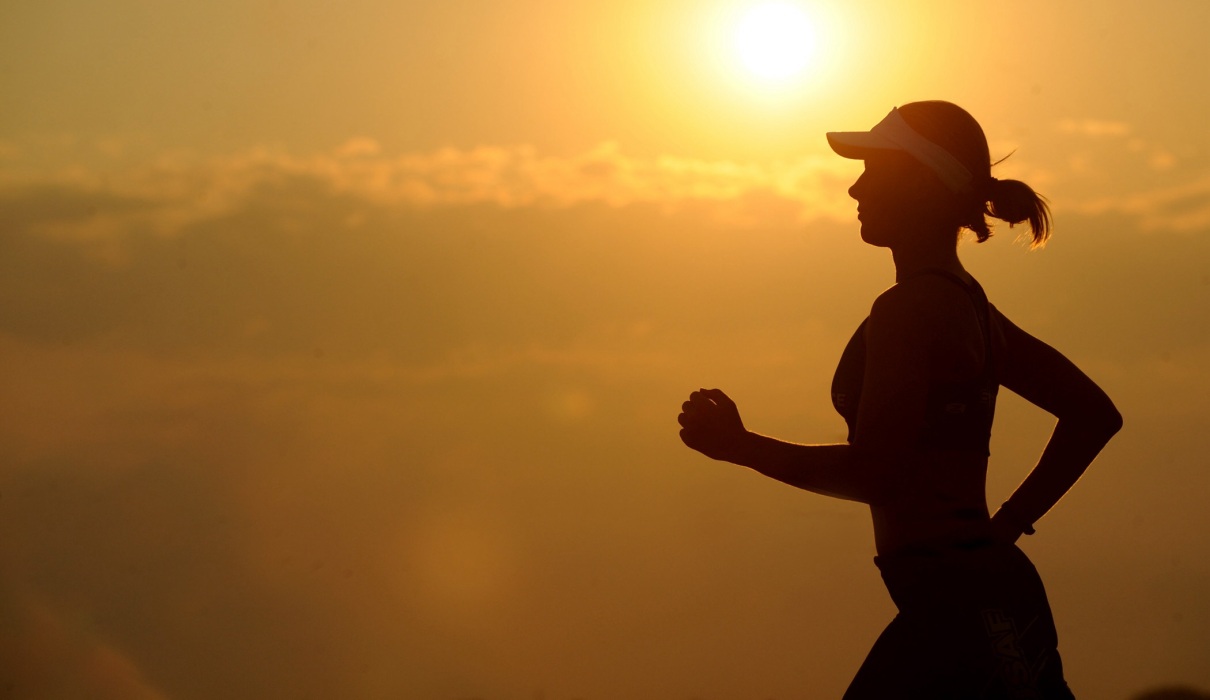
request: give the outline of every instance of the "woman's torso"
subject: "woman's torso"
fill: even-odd
[[[929,271],[920,274],[947,280],[949,293],[956,296],[952,323],[948,323],[945,335],[935,339],[942,361],[921,370],[928,373],[928,401],[913,458],[897,466],[895,495],[887,501],[871,505],[877,551],[881,554],[960,547],[987,540],[990,533],[985,487],[988,447],[998,385],[997,362],[998,334],[994,333],[994,313],[978,283],[945,271]],[[848,423],[850,443],[855,439],[865,365],[865,325],[864,321],[845,349],[833,379],[832,394],[834,407]]]

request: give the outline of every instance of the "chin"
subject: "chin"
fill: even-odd
[[[870,226],[863,222],[861,226],[860,233],[862,240],[867,244],[878,247],[889,247],[889,241],[884,231],[879,230],[877,226]]]

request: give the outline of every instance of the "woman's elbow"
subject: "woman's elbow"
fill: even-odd
[[[1060,422],[1079,428],[1085,432],[1093,433],[1107,441],[1120,431],[1124,423],[1124,419],[1116,407],[1107,396],[1102,400],[1060,417]]]
[[[1111,437],[1119,432],[1122,428],[1124,424],[1124,418],[1114,405],[1110,402],[1107,407],[1107,410],[1103,419],[1106,432],[1108,437]]]
[[[1096,423],[1107,439],[1119,432],[1123,426],[1124,420],[1120,412],[1109,397],[1102,392],[1100,400],[1096,402],[1096,407],[1093,412],[1096,417]]]

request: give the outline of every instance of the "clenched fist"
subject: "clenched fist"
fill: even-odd
[[[687,401],[682,404],[682,411],[677,419],[681,426],[680,437],[687,446],[713,459],[739,463],[740,455],[749,435],[743,424],[735,403],[719,389],[701,389],[692,393]]]

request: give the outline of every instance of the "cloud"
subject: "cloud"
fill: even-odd
[[[488,206],[515,211],[557,210],[585,205],[650,206],[666,212],[707,212],[714,223],[732,227],[853,221],[854,205],[846,191],[861,165],[826,154],[806,154],[796,158],[748,162],[667,155],[634,156],[612,141],[572,155],[541,154],[528,145],[445,148],[419,153],[387,154],[376,140],[359,136],[325,152],[300,154],[264,147],[209,157],[170,152],[123,167],[68,166],[51,172],[17,168],[0,173],[0,223],[49,237],[86,243],[95,256],[121,262],[121,247],[113,243],[136,232],[172,237],[189,228],[245,215],[251,208],[273,208],[279,225],[292,209],[296,227],[315,201],[342,201],[349,205],[337,226],[351,231],[378,213]],[[998,176],[1021,179],[1048,195],[1057,210],[1085,213],[1114,212],[1140,222],[1145,230],[1187,232],[1205,225],[1207,171],[1163,146],[1140,138],[1126,123],[1073,118],[1059,123],[1058,132],[1096,138],[1059,141],[1046,159],[1013,157],[997,168]],[[999,143],[996,153],[1014,149]]]
[[[1067,134],[1077,134],[1092,137],[1126,137],[1132,132],[1130,125],[1124,122],[1107,120],[1086,119],[1065,119],[1058,122],[1057,129],[1061,132]]]
[[[488,146],[388,156],[373,139],[356,138],[326,153],[296,155],[266,148],[204,159],[175,153],[119,171],[70,167],[51,175],[8,174],[0,178],[0,190],[11,205],[19,202],[26,207],[15,214],[19,223],[40,225],[49,235],[106,236],[121,230],[146,229],[167,235],[193,223],[227,215],[249,198],[302,181],[334,196],[346,196],[382,206],[441,207],[486,204],[508,208],[558,208],[593,202],[617,206],[648,204],[675,208],[713,202],[725,205],[767,196],[787,201],[798,220],[851,220],[853,208],[845,193],[854,165],[833,157],[811,156],[771,163],[747,163],[668,156],[643,158],[626,155],[618,145],[608,141],[580,154],[562,157],[540,155],[530,146]],[[35,206],[38,199],[80,203],[73,207]],[[86,201],[104,199],[106,206]]]
[[[1151,232],[1164,231],[1190,234],[1204,232],[1210,228],[1210,174],[1197,180],[1163,188],[1115,197],[1104,196],[1069,205],[1070,209],[1089,215],[1119,215],[1135,220],[1140,229]]]
[[[1185,234],[1204,230],[1210,220],[1210,172],[1204,158],[1168,133],[1141,132],[1126,122],[1088,118],[1069,118],[1056,123],[1054,134],[1039,136],[1048,152],[1037,178],[1056,212],[1121,216],[1142,231]]]

